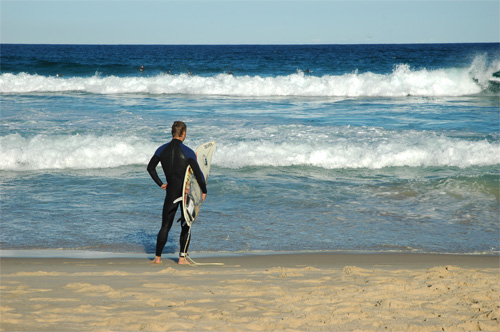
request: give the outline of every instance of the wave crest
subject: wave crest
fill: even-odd
[[[331,97],[352,97],[375,96],[386,97],[419,96],[456,96],[478,94],[486,89],[492,74],[500,68],[500,62],[490,65],[485,64],[483,57],[479,56],[473,62],[469,68],[457,68],[430,70],[425,69],[413,70],[406,64],[396,65],[391,74],[360,73],[356,72],[340,75],[326,75],[319,77],[305,74],[301,72],[285,76],[268,77],[254,76],[236,76],[221,74],[209,77],[198,76],[162,74],[150,77],[123,77],[113,76],[101,77],[98,73],[91,77],[49,77],[24,73],[14,74],[5,73],[0,76],[0,93],[80,92],[102,94],[144,93],[149,94],[186,94],[190,95],[267,97],[278,96]]]
[[[378,169],[388,167],[427,167],[440,166],[465,168],[476,166],[500,165],[500,143],[447,137],[425,132],[406,132],[389,131],[373,128],[364,130],[349,128],[341,128],[331,132],[332,135],[308,133],[302,136],[304,128],[288,129],[289,133],[264,139],[252,137],[235,137],[215,138],[218,142],[213,161],[214,165],[226,168],[306,166],[328,169],[361,168]],[[37,135],[27,139],[17,133],[0,137],[0,170],[12,170],[16,171],[54,169],[87,169],[110,168],[131,165],[146,165],[159,144],[146,139],[133,136],[122,137],[116,136],[76,135]]]
[[[37,135],[28,139],[18,134],[12,134],[0,138],[0,153],[2,157],[0,164],[0,170],[15,170],[19,171],[30,170],[59,169],[87,169],[110,168],[147,162],[154,151],[155,145],[132,136],[130,137],[82,135],[61,136]],[[150,156],[146,151],[152,151]]]

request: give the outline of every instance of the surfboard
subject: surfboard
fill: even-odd
[[[192,225],[198,216],[201,206],[203,202],[201,189],[197,181],[192,168],[188,165],[184,178],[182,203],[183,214],[184,218],[189,226]],[[206,184],[209,175],[212,157],[215,149],[216,142],[212,141],[203,144],[196,149],[195,152],[197,156],[197,160],[205,179]]]

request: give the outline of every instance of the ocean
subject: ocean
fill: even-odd
[[[171,139],[170,128],[174,120],[186,121],[188,128],[185,144],[193,149],[205,142],[215,140],[217,144],[208,183],[208,196],[192,229],[191,253],[200,255],[335,251],[342,252],[388,252],[500,254],[500,44],[489,44],[346,45],[1,45],[0,82],[0,198],[1,217],[0,247],[3,253],[30,252],[58,252],[71,257],[75,251],[94,258],[102,254],[153,255],[160,224],[164,193],[149,176],[145,167],[157,148]],[[164,254],[176,254],[179,250],[179,225],[174,223]]]

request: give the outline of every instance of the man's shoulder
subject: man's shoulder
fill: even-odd
[[[156,150],[155,155],[159,157],[161,154],[165,149],[171,142],[167,142],[169,143],[166,143],[161,146]]]
[[[182,143],[181,142],[181,147],[183,151],[183,152],[188,159],[192,158],[192,159],[196,160],[196,155],[194,151],[190,148]]]

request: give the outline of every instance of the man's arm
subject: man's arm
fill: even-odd
[[[207,192],[206,184],[204,176],[201,170],[197,161],[197,157],[195,152],[186,146],[182,144],[183,153],[187,159],[189,164],[193,170],[194,174],[202,192],[204,194],[204,198],[206,196]]]
[[[164,189],[167,187],[163,188],[163,183],[159,177],[157,171],[156,172],[156,167],[159,163],[160,161],[159,157],[155,154],[151,159],[147,167],[147,170],[152,178],[158,185]]]
[[[207,195],[207,191],[205,179],[203,173],[202,173],[198,163],[195,159],[189,158],[188,160],[191,167],[192,168],[197,181],[203,194]]]

